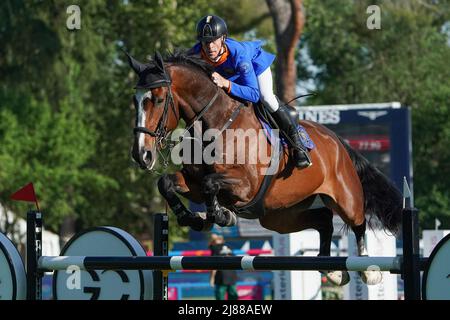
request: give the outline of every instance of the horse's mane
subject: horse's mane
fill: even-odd
[[[210,78],[214,71],[214,67],[203,60],[189,53],[189,51],[184,49],[179,49],[172,53],[168,53],[164,59],[165,62],[178,64],[193,67],[198,70],[201,71]]]

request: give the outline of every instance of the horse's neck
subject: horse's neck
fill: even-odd
[[[198,116],[211,101],[217,93],[218,95],[214,102],[202,116],[201,120],[207,128],[215,128],[220,129],[225,123],[238,104],[238,102],[228,96],[222,89],[215,86],[212,82],[207,79],[203,80],[201,84],[198,84],[200,79],[192,79],[192,83],[188,77],[184,88],[188,88],[190,84],[195,83],[199,86],[198,87],[194,87],[189,90],[184,90],[180,95],[185,103],[181,106],[182,110],[182,118],[188,123],[192,122],[194,116]]]
[[[190,124],[210,102],[218,91],[218,97],[210,107],[203,115],[201,120],[203,124],[204,129],[212,128],[221,130],[230,118],[233,112],[237,109],[241,102],[235,100],[225,93],[223,89],[219,88],[209,79],[205,75],[193,72],[192,69],[177,65],[171,65],[172,78],[176,77],[178,91],[177,93],[183,102],[180,106],[181,110],[181,116],[186,123]],[[247,108],[246,115],[256,118],[253,108]],[[259,123],[251,121],[247,125],[258,127]]]
[[[220,88],[218,88],[219,92],[218,96],[216,100],[207,112],[205,113],[204,120],[208,128],[214,128],[218,129],[222,128],[229,119],[232,113],[236,108],[238,104],[235,100],[231,98]],[[214,95],[217,89],[215,89],[209,94]]]

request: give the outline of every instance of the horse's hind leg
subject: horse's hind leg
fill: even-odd
[[[189,226],[196,231],[207,231],[212,228],[212,223],[206,222],[206,214],[204,217],[199,213],[194,213],[187,209],[178,197],[177,192],[181,193],[188,198],[197,202],[202,202],[199,196],[201,192],[196,192],[196,186],[192,184],[188,185],[182,172],[177,172],[174,174],[164,174],[158,181],[158,188],[161,195],[166,199],[169,206],[177,217],[177,221],[180,226]]]
[[[368,254],[365,244],[364,236],[366,229],[366,223],[364,211],[364,201],[362,196],[358,197],[356,195],[362,195],[362,189],[353,189],[349,188],[343,189],[335,188],[335,192],[341,195],[336,203],[331,197],[324,196],[322,199],[326,205],[334,211],[337,212],[344,222],[351,228],[355,235],[358,253],[358,256],[367,256]],[[373,270],[368,270],[359,273],[362,279],[366,284],[371,285],[381,282],[382,278],[381,272]]]
[[[318,256],[330,256],[331,250],[331,246],[333,231],[333,211],[325,207],[323,208],[307,210],[317,217],[317,219],[321,223],[317,223],[315,227],[319,233],[320,237],[320,247]],[[320,271],[325,275],[329,281],[335,285],[342,286],[348,283],[350,279],[349,275],[347,271],[331,271]]]
[[[369,256],[366,248],[365,241],[364,237],[366,229],[366,220],[362,224],[358,226],[352,226],[352,231],[354,232],[356,239],[357,250],[359,256]],[[380,283],[382,279],[382,273],[377,270],[367,270],[359,273],[363,282],[369,285],[374,285]]]
[[[326,208],[321,208],[317,209],[310,209],[309,211],[313,214],[322,217],[318,218],[323,222],[316,226],[316,230],[319,232],[320,238],[320,247],[318,256],[330,256],[333,230],[334,230],[332,221],[333,213],[330,209]]]

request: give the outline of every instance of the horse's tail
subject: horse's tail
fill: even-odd
[[[365,213],[371,217],[376,216],[379,220],[384,228],[393,233],[397,233],[401,224],[402,210],[402,194],[390,180],[358,152],[349,146],[347,142],[340,137],[338,137],[341,142],[345,147],[354,165],[361,182],[364,194],[364,207]],[[371,225],[369,217],[368,225]]]

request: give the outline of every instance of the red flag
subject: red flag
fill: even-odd
[[[31,202],[35,202],[38,210],[39,212],[39,207],[37,199],[35,193],[33,185],[33,183],[30,183],[20,189],[10,196],[11,200],[22,201]]]

